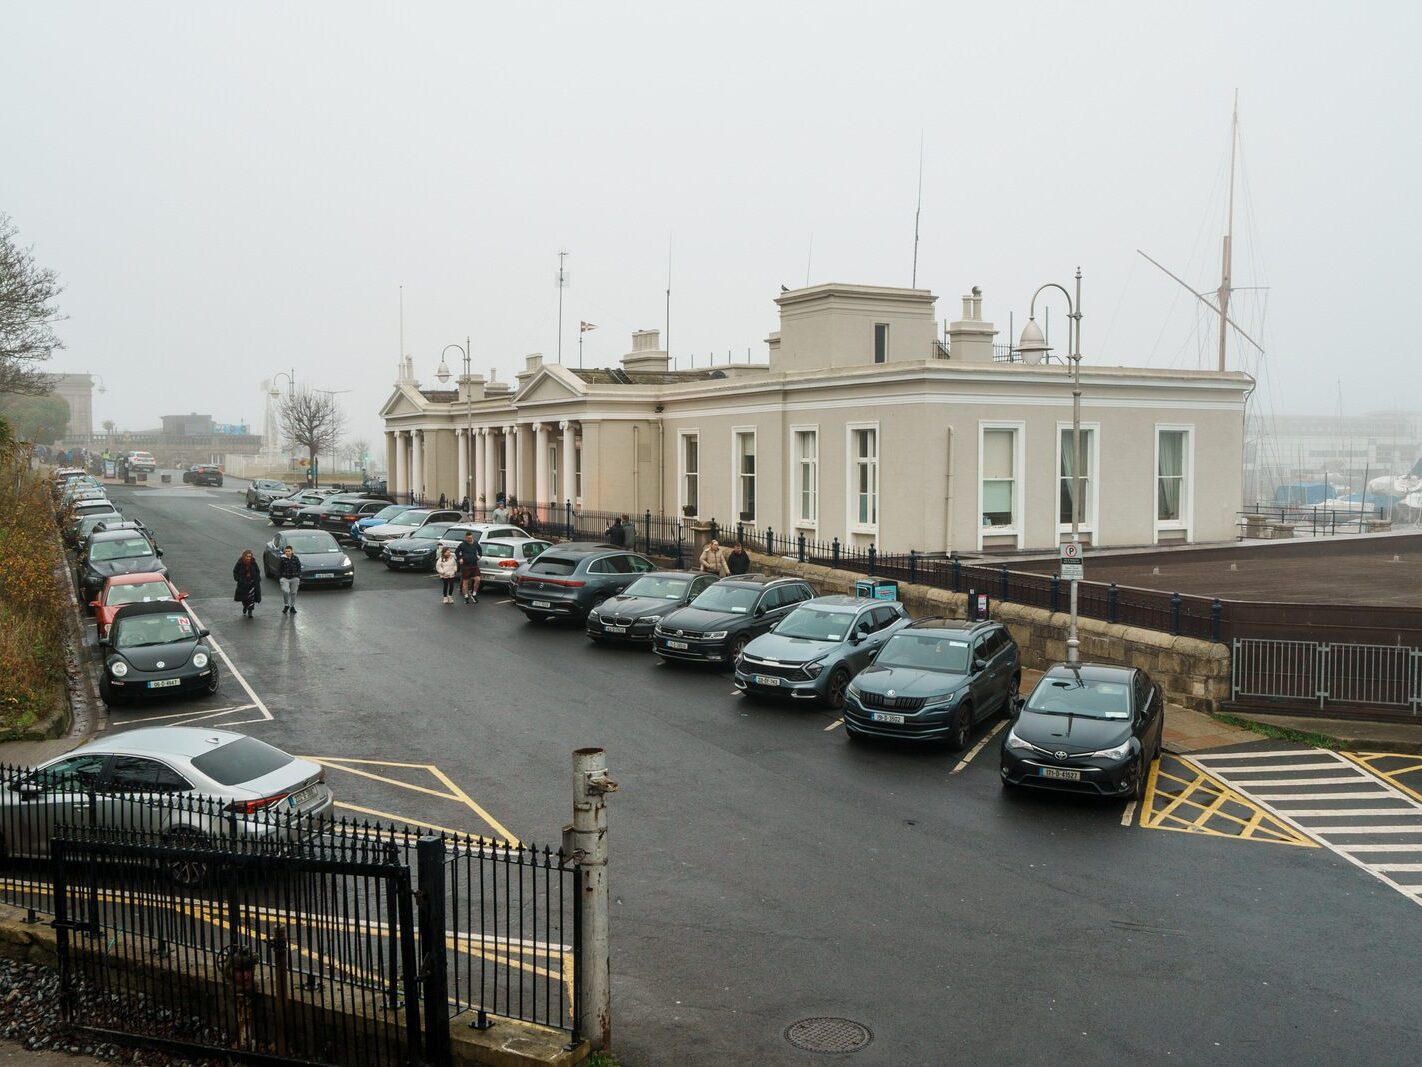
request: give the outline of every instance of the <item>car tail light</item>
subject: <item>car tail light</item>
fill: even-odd
[[[252,814],[274,805],[287,798],[291,794],[284,792],[266,797],[251,800],[233,801],[226,806],[227,811],[239,814]]]
[[[517,561],[511,559],[499,561],[498,566],[506,568],[515,568],[519,565]]]

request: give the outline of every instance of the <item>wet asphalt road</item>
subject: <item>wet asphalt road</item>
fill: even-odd
[[[245,511],[231,481],[226,489],[116,488],[113,497],[156,529],[174,579],[266,706],[214,717],[300,754],[436,766],[475,802],[465,805],[361,776],[332,774],[341,798],[375,811],[483,834],[500,825],[526,841],[555,843],[570,811],[569,752],[584,745],[604,746],[620,790],[610,801],[615,1046],[624,1064],[812,1064],[826,1059],[791,1048],[782,1031],[804,1016],[847,1016],[873,1029],[873,1043],[842,1062],[876,1066],[985,1062],[1363,1063],[1415,1059],[1422,974],[1422,910],[1327,851],[1121,826],[1123,805],[1042,796],[1005,797],[997,783],[997,740],[956,776],[957,754],[848,744],[829,713],[742,703],[726,674],[657,666],[648,652],[593,648],[577,629],[531,626],[500,596],[446,608],[430,576],[392,573],[357,552],[355,589],[302,591],[299,616],[283,619],[275,582],[250,622],[232,601],[231,567],[242,548],[260,549],[273,531],[262,515]],[[246,704],[230,675],[218,700],[115,712],[114,730],[151,716]],[[423,771],[366,766],[384,776],[417,784]]]

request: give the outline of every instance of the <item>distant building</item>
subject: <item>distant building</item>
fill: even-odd
[[[69,444],[80,438],[86,439],[93,434],[92,407],[93,379],[89,373],[79,374],[61,374],[52,376],[56,379],[53,393],[67,402],[71,416],[59,440]]]
[[[193,413],[185,415],[162,415],[160,429],[92,434],[87,438],[69,437],[65,443],[110,451],[146,450],[153,454],[161,466],[184,466],[196,463],[214,463],[228,467],[240,465],[242,459],[256,456],[262,449],[262,436],[248,433],[245,424],[218,424],[210,415]]]
[[[1422,411],[1382,411],[1359,416],[1320,415],[1252,416],[1248,421],[1244,458],[1244,486],[1247,501],[1273,502],[1280,487],[1327,483],[1339,494],[1361,492],[1367,481],[1383,476],[1407,473],[1422,457]]]
[[[982,319],[980,294],[963,297],[963,317],[949,326],[946,343],[936,335],[935,296],[927,290],[834,284],[783,292],[778,298],[781,328],[768,338],[768,363],[674,371],[655,331],[639,331],[619,368],[575,369],[530,356],[515,385],[472,376],[447,389],[421,389],[408,356],[402,361],[394,390],[382,408],[393,491],[460,498],[471,484],[476,502],[507,493],[527,502],[565,502],[591,510],[666,513],[816,539],[889,550],[1015,551],[1056,546],[1070,531],[1071,392],[1065,365],[997,361],[993,324]],[[1083,539],[1118,546],[1234,539],[1240,504],[1245,401],[1253,380],[1239,373],[1111,367],[1085,361],[1081,369],[1084,448]]]

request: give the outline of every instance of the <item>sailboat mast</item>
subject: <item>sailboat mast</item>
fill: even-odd
[[[1226,234],[1223,239],[1221,284],[1218,293],[1219,319],[1218,370],[1222,372],[1226,369],[1226,352],[1229,300],[1232,288],[1232,240],[1238,120],[1238,93],[1236,89],[1231,130],[1231,146]]]

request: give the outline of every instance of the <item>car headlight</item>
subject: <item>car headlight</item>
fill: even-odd
[[[192,665],[200,669],[204,668],[208,665],[209,657],[205,652],[197,651],[192,658]]]
[[[809,678],[816,678],[824,671],[824,664],[819,661],[814,661],[805,664],[801,667]]]
[[[588,617],[590,619],[600,619],[600,613],[597,608],[593,608],[589,610]]]
[[[1115,760],[1124,759],[1131,755],[1135,747],[1132,739],[1128,738],[1123,744],[1112,748],[1094,751],[1088,754],[1092,758],[1101,758]]]
[[[662,616],[658,615],[653,615],[651,616],[645,616],[640,619],[636,620],[638,623],[645,624],[652,624],[659,629]]]
[[[125,677],[129,669],[127,664],[120,660],[110,665],[110,672],[115,677]]]
[[[665,633],[664,629],[660,620],[658,620],[654,627],[654,633],[659,634],[663,634]]]
[[[1035,747],[1017,736],[1014,731],[1009,731],[1006,736],[1004,744],[1007,749],[1022,752],[1030,752],[1035,751]]]
[[[716,631],[714,632],[708,632],[703,635],[704,638],[708,640],[718,640],[727,638],[728,631]]]
[[[349,556],[343,556],[342,561],[342,567],[348,568],[352,566],[352,563]]]

